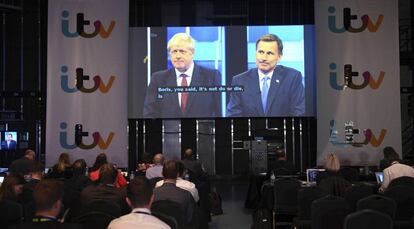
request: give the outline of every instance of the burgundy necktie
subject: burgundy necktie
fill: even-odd
[[[181,93],[181,109],[182,113],[184,113],[186,108],[188,96],[188,93],[183,93],[185,92]],[[184,74],[182,74],[181,77],[182,77],[181,86],[184,87],[188,86],[186,78],[187,76]]]

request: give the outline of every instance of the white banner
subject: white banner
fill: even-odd
[[[129,9],[128,0],[54,0],[49,2],[48,11],[48,27],[47,112],[46,135],[46,165],[50,166],[56,163],[61,152],[68,152],[71,156],[72,161],[82,158],[91,166],[97,154],[103,152],[107,154],[109,161],[115,163],[120,167],[127,167],[127,88],[128,56],[128,21]]]
[[[398,0],[317,0],[315,4],[315,12],[317,63],[317,99],[318,147],[317,164],[322,164],[327,153],[333,153],[338,155],[343,165],[378,165],[379,160],[383,157],[382,150],[385,146],[391,146],[401,153],[400,81],[399,60],[398,23]]]

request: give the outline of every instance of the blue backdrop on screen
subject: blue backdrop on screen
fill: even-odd
[[[204,27],[181,27],[131,28],[130,50],[135,54],[130,55],[130,63],[134,63],[130,68],[130,89],[141,91],[136,96],[130,95],[130,107],[129,118],[202,118],[227,117],[230,93],[245,93],[245,95],[256,93],[256,89],[243,91],[245,87],[237,88],[238,85],[231,85],[233,76],[249,70],[256,73],[256,41],[264,34],[275,34],[283,41],[283,55],[277,65],[282,65],[287,68],[275,67],[287,71],[291,68],[296,69],[302,76],[301,81],[306,109],[298,115],[285,114],[279,115],[266,114],[256,115],[250,111],[250,117],[305,116],[314,116],[315,112],[314,47],[313,25],[296,25],[294,26],[248,26],[226,27],[222,26]],[[196,97],[196,93],[203,93],[203,96],[209,96],[209,93],[215,93],[220,95],[214,97],[220,105],[221,110],[218,114],[194,116],[172,112],[166,113],[161,111],[159,115],[149,116],[144,116],[146,104],[146,98],[149,94],[148,84],[150,86],[152,75],[159,75],[161,70],[165,78],[176,77],[167,48],[168,41],[177,33],[185,33],[191,36],[195,41],[195,51],[193,57],[194,64],[203,68],[219,71],[218,85],[204,85],[196,80],[197,76],[194,71],[190,86],[183,88],[177,87],[177,80],[162,79],[165,85],[158,83],[156,88],[157,92],[150,95],[158,97],[154,102],[157,109],[163,109],[167,106],[176,106],[179,110],[181,92],[188,94],[189,102],[191,96]],[[236,29],[245,35],[238,37],[240,45],[236,50],[227,48],[229,43],[235,41],[227,39]],[[280,73],[275,70],[270,85],[269,95],[275,87],[284,87],[283,74],[277,77],[274,75]],[[167,105],[162,103],[166,95],[172,98]],[[260,93],[262,87],[257,82],[257,92]],[[231,69],[241,69],[239,73],[234,73]],[[272,99],[290,99],[276,96]],[[141,57],[146,57],[148,61],[142,61]],[[277,94],[284,93],[286,89],[284,89]],[[191,106],[197,105],[190,102]],[[247,55],[247,59],[241,57]],[[196,104],[200,107],[204,104]],[[145,43],[147,49],[143,48]]]

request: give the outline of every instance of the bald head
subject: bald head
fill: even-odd
[[[27,149],[25,152],[25,155],[24,155],[27,159],[31,160],[35,160],[35,152],[32,150],[31,149]]]
[[[193,150],[190,148],[189,148],[185,150],[184,154],[184,158],[187,159],[192,159],[193,155]]]
[[[164,159],[163,155],[159,153],[160,154],[156,154],[153,159],[154,164],[157,164],[162,165],[164,163]]]

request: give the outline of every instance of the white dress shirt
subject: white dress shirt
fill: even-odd
[[[192,85],[191,84],[192,77],[194,68],[194,62],[192,62],[191,66],[185,72],[181,72],[176,69],[175,70],[176,76],[177,86],[182,86],[181,84],[182,80],[182,76],[180,75],[184,74],[186,75],[187,85],[188,86]],[[181,93],[178,93],[179,106],[181,107]]]
[[[170,226],[169,226],[165,223],[156,217],[149,214],[151,214],[151,213],[149,209],[143,208],[134,208],[131,213],[120,217],[116,219],[112,220],[108,227],[108,229],[135,229],[139,228],[152,229],[170,229]]]
[[[185,180],[181,178],[177,178],[176,182],[176,186],[179,188],[183,189],[190,192],[193,197],[196,203],[199,199],[198,191],[196,187],[195,188],[195,184],[189,181]],[[164,184],[164,180],[161,180],[157,182],[155,187],[159,187],[163,185]]]
[[[401,164],[400,163],[395,161],[388,168],[384,169],[383,173],[384,175],[384,180],[380,188],[381,191],[385,191],[388,187],[390,183],[392,180],[403,176],[414,177],[414,168],[411,167],[407,165]]]

